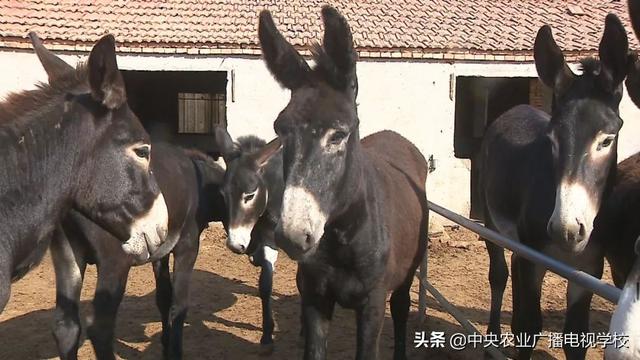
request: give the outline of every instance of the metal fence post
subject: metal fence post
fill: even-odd
[[[422,324],[426,321],[426,313],[427,307],[426,303],[427,299],[427,295],[426,294],[427,290],[425,286],[427,282],[427,273],[428,251],[430,240],[429,234],[430,222],[430,211],[427,211],[426,218],[425,220],[427,225],[426,233],[426,238],[427,242],[425,245],[425,250],[423,258],[419,266],[419,272],[418,276],[419,280],[419,294],[418,303],[419,323]]]
[[[420,264],[418,277],[420,282],[419,283],[419,306],[418,310],[419,314],[419,323],[422,324],[426,321],[426,316],[427,304],[426,306],[427,297],[426,292],[427,290],[424,284],[427,282],[427,268],[428,248],[428,244],[425,252],[424,257]]]

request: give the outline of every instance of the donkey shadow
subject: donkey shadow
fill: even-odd
[[[192,278],[190,306],[184,333],[184,358],[202,358],[221,359],[235,357],[228,353],[228,349],[252,349],[256,345],[229,332],[209,328],[206,324],[218,322],[224,325],[250,330],[260,329],[258,324],[225,323],[216,313],[232,307],[238,301],[238,295],[257,296],[257,288],[205,271],[195,270]],[[160,314],[155,303],[155,285],[152,280],[148,284],[149,292],[141,296],[125,295],[119,309],[116,329],[115,354],[124,359],[157,359],[162,357],[160,322]],[[54,339],[51,333],[53,323],[54,309],[34,311],[0,323],[0,359],[44,359],[57,358],[58,354]],[[80,310],[83,327],[83,344],[88,344],[86,337],[87,317],[92,315],[91,301],[82,301]],[[81,349],[79,353],[81,358],[87,352]],[[145,343],[143,351],[136,344]],[[153,329],[147,328],[153,322]],[[90,358],[94,357],[92,350]],[[284,296],[279,297],[286,301]],[[142,287],[136,283],[137,288]]]
[[[259,345],[223,329],[234,328],[235,332],[254,331],[261,332],[261,324],[243,320],[232,321],[216,314],[227,309],[232,311],[240,296],[258,297],[258,291],[256,287],[206,271],[195,270],[192,277],[190,306],[184,333],[184,358],[203,359],[286,359],[303,357],[300,336],[300,301],[298,295],[284,295],[274,291],[273,309],[276,328],[274,335],[275,349],[270,358],[258,355]],[[121,305],[117,322],[115,352],[121,359],[161,359],[162,350],[159,327],[160,315],[155,304],[155,294],[153,280],[146,284],[151,291],[141,296],[126,295]],[[48,359],[57,357],[57,351],[51,331],[53,320],[53,309],[34,311],[0,323],[0,359]],[[427,318],[424,324],[419,324],[415,310],[418,306],[414,300],[408,326],[407,347],[409,359],[441,358],[446,359],[475,359],[483,355],[482,350],[469,348],[457,352],[450,349],[415,348],[413,338],[416,331],[443,331],[448,338],[451,334],[466,332],[456,321],[432,317],[433,310],[444,311],[433,298],[427,297]],[[355,355],[356,326],[354,312],[336,307],[328,342],[328,354],[331,359],[352,359]],[[390,358],[393,351],[392,319],[386,315],[380,342],[380,358]],[[562,328],[563,311],[545,311],[544,332],[560,332]],[[480,308],[457,306],[472,323],[486,324],[489,311]],[[591,332],[607,332],[609,313],[592,309]],[[547,349],[546,340],[542,340],[534,354],[535,359],[554,359]],[[90,300],[81,303],[81,316],[84,320],[92,312]],[[93,352],[86,356],[88,340],[84,337],[85,346],[81,351],[81,358],[94,358]],[[512,313],[503,311],[502,323],[508,327]],[[217,323],[215,330],[207,324]],[[136,284],[137,289],[146,285]],[[251,311],[261,312],[258,307]],[[83,330],[87,326],[83,320]]]
[[[418,326],[417,331],[425,331],[428,335],[432,331],[444,332],[447,339],[454,333],[466,334],[466,330],[456,321],[433,316],[433,311],[446,312],[432,297],[427,296],[427,315],[426,322]],[[429,358],[448,359],[478,359],[484,357],[484,349],[467,346],[463,350],[453,351],[449,348],[445,349],[433,348],[420,348],[424,355],[423,359]],[[562,333],[565,314],[564,310],[543,310],[542,314],[543,320],[543,333],[547,334],[551,332]],[[611,316],[610,312],[592,308],[590,314],[590,332],[595,333],[608,332],[609,321]],[[481,308],[460,306],[455,305],[471,323],[487,325],[489,317],[489,310]],[[558,358],[550,352],[549,341],[547,337],[540,339],[534,351],[532,358],[538,360],[550,360]],[[512,311],[502,311],[501,321],[503,334],[511,333],[510,324],[512,316]],[[505,354],[510,358],[515,357],[515,347],[511,347],[504,350]],[[591,349],[587,351],[587,359],[595,351]],[[413,346],[412,339],[408,345]]]

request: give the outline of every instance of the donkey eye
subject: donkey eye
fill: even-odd
[[[141,146],[134,149],[135,154],[140,158],[146,159],[148,160],[150,156],[150,146],[148,145],[143,145],[145,146]]]
[[[335,131],[330,137],[328,141],[330,145],[337,145],[339,144],[347,137],[348,133],[344,131]]]
[[[602,147],[606,147],[610,146],[613,142],[613,138],[608,138],[604,140],[601,144]]]
[[[611,136],[613,137],[608,137],[606,138],[599,144],[597,149],[600,150],[609,147],[613,142],[615,138],[615,137]]]
[[[254,193],[246,194],[243,196],[243,200],[245,204],[254,199],[256,192],[252,192]]]

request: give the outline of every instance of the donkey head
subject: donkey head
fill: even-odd
[[[333,8],[326,6],[321,9],[325,28],[322,46],[316,44],[313,49],[315,65],[312,70],[302,57],[277,29],[269,12],[264,10],[260,15],[259,36],[266,65],[279,83],[291,91],[291,98],[274,123],[275,130],[282,141],[285,185],[282,210],[276,238],[279,246],[295,259],[315,249],[323,234],[329,215],[344,210],[350,189],[342,185],[350,174],[348,164],[352,160],[355,148],[359,146],[358,120],[356,105],[357,86],[356,69],[356,52],[353,46],[352,34],[346,20]]]
[[[263,176],[265,166],[272,157],[281,147],[280,140],[276,139],[255,151],[246,151],[233,142],[226,129],[218,127],[215,132],[217,145],[225,160],[227,168],[222,189],[228,213],[228,231],[227,244],[228,248],[237,253],[245,253],[251,241],[251,233],[254,227],[267,208],[269,196],[268,187]]]
[[[149,166],[151,149],[149,136],[127,104],[124,82],[117,65],[114,38],[109,34],[98,41],[91,52],[87,63],[76,70],[46,49],[35,33],[30,35],[35,50],[48,75],[51,87],[65,88],[69,78],[82,77],[87,79],[66,91],[61,125],[82,123],[83,139],[72,139],[79,142],[86,142],[88,151],[80,156],[78,173],[69,175],[77,182],[72,197],[72,206],[124,242],[123,249],[138,262],[146,261],[166,238],[168,219],[166,204]]]
[[[550,27],[545,25],[539,30],[534,47],[534,55],[537,71],[542,82],[553,89],[554,95],[550,126],[547,136],[552,152],[556,189],[555,207],[548,223],[548,233],[552,239],[570,251],[579,252],[583,250],[593,228],[593,221],[609,184],[610,176],[616,165],[617,149],[617,136],[623,122],[619,116],[618,108],[622,95],[622,82],[627,74],[628,60],[628,42],[625,30],[620,21],[614,14],[606,16],[604,33],[599,46],[599,61],[590,58],[582,61],[582,75],[575,75],[567,65],[561,50],[553,39]]]

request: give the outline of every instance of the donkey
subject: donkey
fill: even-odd
[[[260,341],[262,354],[270,354],[273,350],[273,338],[274,324],[272,312],[272,290],[273,274],[278,255],[278,250],[275,244],[274,233],[281,209],[284,182],[282,172],[282,157],[280,139],[276,139],[267,144],[262,140],[252,136],[239,138],[236,145],[225,128],[216,128],[216,143],[227,165],[224,182],[222,189],[227,207],[228,228],[227,247],[237,254],[249,254],[252,264],[261,267],[259,282],[259,290],[262,306],[262,336]]]
[[[117,67],[114,36],[108,35],[97,42],[90,53],[87,63],[61,77],[53,84],[39,84],[38,89],[10,95],[0,106],[0,218],[0,313],[4,308],[10,295],[10,283],[21,277],[40,261],[49,244],[52,231],[72,207],[109,232],[116,239],[125,256],[139,263],[149,261],[166,239],[168,216],[163,196],[149,168],[151,147],[148,135],[128,105],[123,79]]]
[[[225,219],[225,208],[220,189],[224,176],[224,169],[206,155],[194,150],[187,150],[168,144],[154,143],[151,152],[151,169],[157,179],[159,187],[166,200],[169,222],[167,239],[154,253],[151,259],[156,279],[156,300],[162,316],[162,341],[164,358],[179,359],[182,355],[182,330],[187,311],[190,278],[198,252],[200,235],[210,221],[220,221]],[[98,268],[98,282],[94,299],[94,320],[88,331],[98,359],[114,359],[113,348],[115,320],[126,285],[128,272],[135,263],[125,256],[116,239],[79,211],[70,211],[56,231],[51,246],[52,256],[56,272],[57,304],[55,315],[54,335],[62,359],[76,359],[79,344],[80,326],[78,310],[84,272],[87,264],[96,264]],[[46,49],[36,34],[31,34],[33,45],[48,75],[51,86],[55,86],[60,79],[73,72],[73,68]],[[173,280],[169,273],[169,252],[174,254]]]
[[[625,347],[608,346],[605,350],[605,357],[609,360],[623,359],[627,360],[640,358],[640,298],[639,294],[640,274],[640,261],[637,261],[640,250],[640,229],[638,218],[640,211],[640,152],[618,164],[615,184],[612,191],[603,204],[595,220],[591,241],[599,241],[605,249],[606,257],[610,265],[615,285],[624,289],[611,319],[609,332],[628,335],[629,343]],[[639,108],[640,106],[640,63],[635,52],[630,55],[629,71],[626,81],[626,86],[630,97]],[[636,37],[640,38],[640,0],[629,0],[629,12],[631,21]]]
[[[325,27],[323,45],[313,46],[315,65],[313,70],[277,29],[269,12],[265,10],[260,14],[259,37],[266,65],[278,82],[291,91],[291,100],[277,118],[273,126],[282,143],[284,179],[285,183],[280,216],[275,235],[276,244],[298,263],[302,278],[301,291],[305,345],[304,359],[325,359],[328,331],[335,304],[355,310],[357,315],[357,359],[376,359],[387,294],[391,290],[391,311],[394,322],[394,359],[406,359],[406,325],[410,304],[409,292],[416,269],[424,255],[427,243],[428,211],[425,188],[428,167],[423,155],[412,143],[394,132],[384,131],[369,136],[360,141],[356,99],[357,92],[356,57],[351,31],[344,17],[331,7],[325,6],[321,11]]]
[[[182,359],[182,331],[188,308],[190,279],[199,248],[200,235],[210,221],[222,221],[226,215],[220,188],[225,170],[206,155],[194,150],[185,150],[171,144],[153,143],[151,167],[166,200],[169,217],[168,238],[151,259],[156,282],[156,302],[161,314],[163,359]],[[133,263],[126,258],[110,234],[76,212],[72,212],[63,222],[61,228],[56,233],[51,247],[56,273],[57,303],[55,315],[54,335],[61,359],[75,359],[79,345],[80,327],[78,310],[83,275],[87,264],[96,264],[98,269],[98,280],[93,302],[94,313],[93,320],[87,332],[98,359],[115,359],[113,347],[117,311],[124,294],[129,271]],[[169,272],[169,253],[173,254],[173,274]]]
[[[628,39],[620,21],[613,13],[606,16],[604,33],[599,46],[600,61],[590,58],[581,60],[582,74],[577,76],[569,68],[547,25],[540,28],[534,44],[534,58],[540,80],[554,91],[551,116],[528,105],[516,106],[499,117],[488,127],[481,147],[482,175],[486,226],[535,249],[598,277],[602,276],[603,264],[602,250],[598,244],[588,241],[597,211],[613,184],[617,155],[617,135],[623,123],[619,116],[618,108],[622,95],[622,84],[627,72]],[[542,329],[542,319],[540,306],[541,286],[546,269],[513,253],[512,260],[513,308],[512,331],[522,339],[530,339]],[[486,241],[490,259],[491,310],[488,332],[500,336],[500,315],[503,295],[508,275],[503,249]],[[588,332],[590,304],[592,293],[570,282],[567,291],[567,309],[564,332],[583,333]],[[519,342],[518,359],[530,358],[535,345],[535,340]],[[564,347],[568,359],[584,358],[587,349]]]
[[[608,346],[605,350],[606,360],[617,359],[637,359],[640,355],[640,351],[638,319],[640,315],[640,302],[638,296],[638,283],[640,283],[640,263],[637,259],[640,252],[640,224],[637,218],[640,211],[640,152],[620,163],[617,168],[616,181],[610,196],[604,201],[594,222],[594,227],[590,241],[597,241],[604,247],[606,256],[611,268],[614,282],[617,287],[624,288],[610,323],[610,334],[626,334],[629,338],[629,343],[624,347]]]

